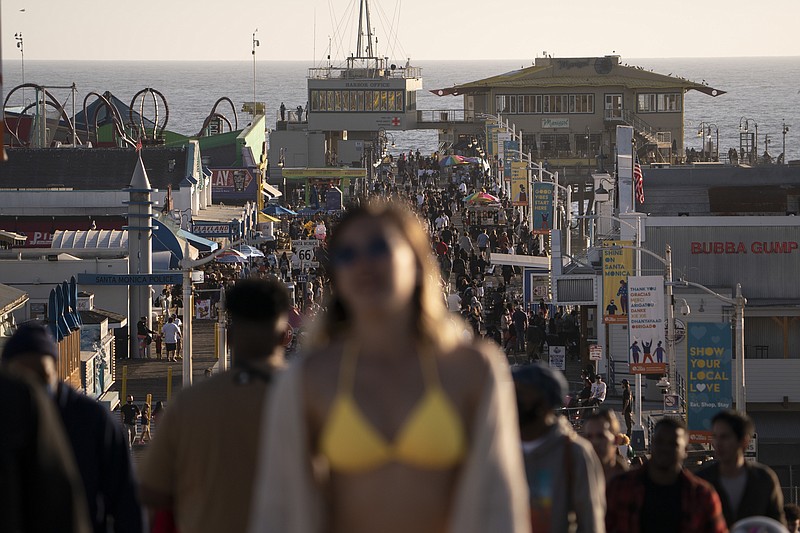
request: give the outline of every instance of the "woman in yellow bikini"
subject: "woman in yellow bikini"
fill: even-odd
[[[331,236],[329,247],[334,294],[307,354],[282,375],[270,400],[262,437],[264,449],[259,461],[250,531],[290,533],[436,533],[521,532],[529,530],[527,489],[522,466],[513,387],[503,356],[491,345],[463,339],[463,325],[452,321],[441,296],[438,273],[426,233],[409,210],[383,203],[349,210]]]

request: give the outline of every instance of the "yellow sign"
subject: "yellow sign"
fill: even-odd
[[[610,249],[619,246],[632,246],[632,241],[604,241],[603,246],[603,298],[602,303],[604,324],[628,324],[628,276],[633,275],[633,250],[629,248]]]
[[[283,168],[282,173],[283,177],[289,179],[327,178],[361,178],[366,176],[366,169],[362,168]]]
[[[512,205],[517,206],[529,206],[529,189],[528,180],[527,163],[515,161],[511,163],[511,179],[512,201]]]

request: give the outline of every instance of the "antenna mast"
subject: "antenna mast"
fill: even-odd
[[[360,0],[357,45],[357,49],[356,58],[360,59],[371,58],[375,57],[373,49],[373,39],[368,0]],[[365,22],[366,24],[366,30],[367,42],[366,49],[362,48],[363,43],[362,38],[364,33],[363,28]],[[366,55],[361,55],[365,52],[366,50]]]

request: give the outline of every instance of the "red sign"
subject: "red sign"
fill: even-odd
[[[392,125],[396,127],[400,125],[400,119],[397,117],[393,117],[392,122],[391,120]]]
[[[80,217],[68,216],[43,217],[39,216],[6,216],[0,218],[0,228],[22,234],[28,237],[24,244],[18,247],[31,248],[49,248],[52,243],[54,233],[58,230],[91,230],[94,222],[94,229],[121,230],[126,223],[126,219],[121,216],[104,216],[94,217],[84,216]]]
[[[213,169],[211,179],[213,188],[241,192],[247,189],[253,181],[253,177],[247,169]]]
[[[755,241],[747,245],[743,242],[722,241],[696,242],[691,242],[691,254],[695,255],[702,254],[712,254],[716,255],[725,254],[789,254],[798,249],[798,242],[792,241]]]

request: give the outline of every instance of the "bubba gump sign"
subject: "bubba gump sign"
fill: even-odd
[[[755,241],[751,242],[739,241],[702,241],[704,242],[693,241],[691,244],[691,254],[696,255],[707,254],[720,255],[725,254],[729,255],[742,254],[791,254],[798,250],[798,242],[794,241]]]

